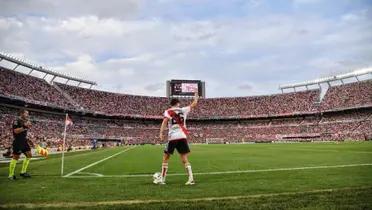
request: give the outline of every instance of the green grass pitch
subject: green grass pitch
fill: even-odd
[[[190,161],[195,174],[196,186],[184,186],[187,179],[177,153],[173,156],[169,164],[169,169],[166,186],[152,185],[152,173],[160,171],[163,146],[147,146],[125,147],[71,153],[67,153],[65,157],[65,177],[60,176],[61,155],[54,155],[44,160],[35,160],[30,163],[29,172],[34,176],[30,179],[7,180],[8,164],[0,164],[0,209],[22,209],[26,208],[47,209],[219,209],[362,209],[372,209],[372,142],[349,142],[340,144],[330,143],[259,144],[229,145],[191,145]],[[22,162],[17,163],[16,173],[19,174]]]

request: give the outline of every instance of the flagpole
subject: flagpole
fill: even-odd
[[[68,115],[66,112],[65,124],[63,136],[62,154],[61,162],[62,160],[61,167],[61,176],[63,176],[64,170],[64,159],[65,147],[66,135],[67,125],[66,121],[67,122]]]

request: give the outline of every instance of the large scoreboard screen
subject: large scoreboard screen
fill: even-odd
[[[204,89],[205,87],[204,82],[203,82],[199,80],[169,80],[171,81],[167,81],[167,95],[168,97],[181,96],[194,96],[194,92],[198,92],[199,96],[204,97],[205,93]]]

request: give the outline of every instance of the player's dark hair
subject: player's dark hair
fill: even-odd
[[[177,98],[173,98],[172,100],[171,98],[170,105],[173,106],[174,106],[178,104],[179,102],[180,104],[180,100]]]
[[[20,109],[19,112],[20,117],[23,113],[24,114],[27,110],[25,109]]]

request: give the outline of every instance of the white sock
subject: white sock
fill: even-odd
[[[162,180],[164,183],[166,178],[168,167],[168,163],[162,163],[162,171],[161,172]]]
[[[189,177],[189,181],[194,180],[192,171],[191,164],[190,163],[186,163],[185,166],[186,169]]]

